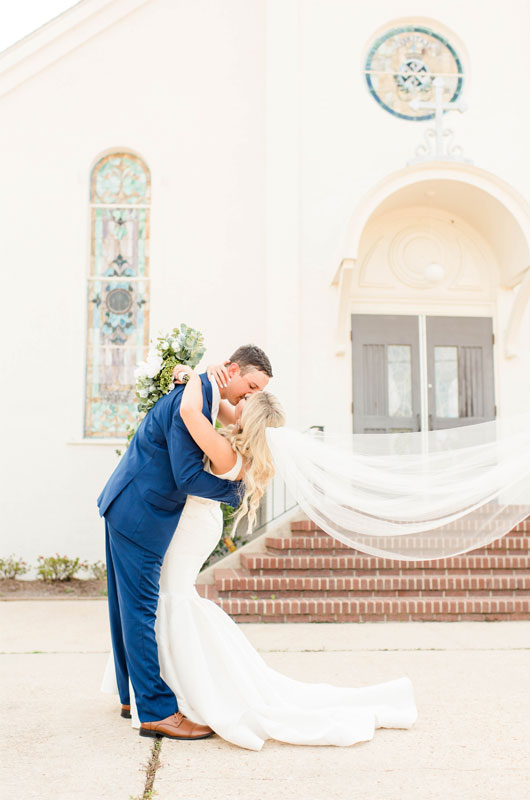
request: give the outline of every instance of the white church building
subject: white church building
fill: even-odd
[[[84,0],[0,54],[1,234],[3,293],[1,557],[13,552],[29,561],[58,552],[95,560],[103,557],[103,527],[94,502],[114,466],[134,411],[133,372],[152,337],[183,322],[203,331],[208,349],[202,365],[226,359],[239,344],[254,342],[267,350],[275,372],[269,388],[283,401],[292,427],[324,426],[330,432],[417,430],[467,424],[527,410],[530,388],[530,115],[523,90],[530,74],[530,5],[524,0],[445,1],[357,3],[352,0]]]

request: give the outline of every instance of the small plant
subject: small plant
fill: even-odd
[[[10,579],[17,578],[17,576],[25,574],[29,572],[30,568],[25,561],[20,558],[16,558],[12,553],[10,556],[4,559],[0,557],[0,578]]]
[[[98,580],[104,580],[107,576],[107,572],[106,565],[102,561],[98,560],[90,565],[90,570],[94,578]]]
[[[48,557],[39,556],[37,568],[37,574],[42,580],[51,582],[58,581],[69,581],[78,571],[86,570],[90,567],[87,562],[81,562],[80,558],[70,559],[65,555],[61,557],[57,552],[56,555]]]

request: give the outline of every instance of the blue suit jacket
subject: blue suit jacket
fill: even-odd
[[[239,504],[242,491],[242,483],[223,480],[203,470],[203,453],[190,436],[180,416],[180,406],[184,385],[179,385],[167,395],[161,398],[143,419],[130,444],[97,500],[99,511],[115,529],[142,547],[163,557],[170,543],[188,494],[205,497],[235,506]],[[203,413],[211,422],[212,386],[206,374],[202,374]]]

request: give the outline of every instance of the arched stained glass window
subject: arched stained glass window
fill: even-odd
[[[136,363],[145,358],[148,343],[149,273],[148,244],[149,240],[150,176],[147,166],[136,156],[124,153],[114,153],[101,159],[94,167],[91,178],[91,254],[88,284],[88,321],[86,390],[84,436],[90,438],[127,437],[127,424],[133,422],[137,412],[134,400],[134,371]]]

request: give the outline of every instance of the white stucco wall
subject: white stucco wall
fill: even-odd
[[[2,402],[4,469],[2,477],[2,552],[15,552],[32,561],[41,553],[63,552],[90,558],[103,556],[103,528],[94,501],[117,461],[113,446],[75,443],[82,439],[86,327],[86,279],[89,255],[89,170],[98,156],[110,148],[130,148],[144,158],[152,172],[151,253],[151,332],[184,321],[204,331],[211,359],[225,359],[238,344],[265,339],[265,234],[264,3],[238,0],[220,4],[207,2],[178,3],[162,0],[144,5],[0,99],[0,148],[4,156],[2,203],[2,260],[9,287],[1,316],[4,384]]]

